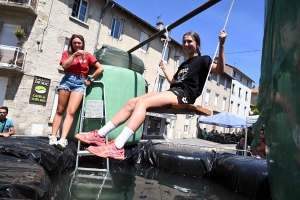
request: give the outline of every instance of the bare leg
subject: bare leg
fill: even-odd
[[[58,93],[59,93],[58,98],[58,104],[55,116],[53,121],[52,130],[52,135],[55,136],[56,136],[57,133],[62,120],[62,116],[65,110],[65,108],[69,99],[70,95],[70,91],[64,90],[65,89],[60,89]]]
[[[69,102],[65,119],[63,125],[61,138],[66,138],[69,131],[73,122],[74,116],[82,100],[83,96],[84,95],[80,92],[71,92],[70,99],[69,97]]]
[[[138,129],[145,119],[146,115],[146,110],[149,108],[159,107],[166,106],[174,104],[178,104],[178,102],[177,98],[175,94],[169,91],[163,91],[165,92],[154,93],[153,95],[145,96],[140,98],[136,101],[135,106],[127,125],[128,128],[135,132]]]
[[[158,92],[152,92],[154,93],[149,93],[133,98],[129,100],[128,101],[114,116],[110,121],[117,127],[122,124],[127,120],[128,120],[130,116],[131,116],[134,109],[135,109],[136,103],[139,99],[145,98],[150,96],[158,94]]]

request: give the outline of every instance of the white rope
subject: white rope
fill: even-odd
[[[216,57],[217,53],[219,49],[220,42],[218,42],[217,48],[216,48],[213,59],[212,58],[212,62],[209,69],[208,74],[206,78],[206,80],[201,93],[202,97],[202,99],[201,106],[203,103],[203,99],[204,95],[203,92],[205,89],[207,81],[211,71],[212,66]],[[223,30],[225,30],[227,25],[228,20],[231,13],[232,8],[234,4],[234,0],[232,0],[232,1],[227,17],[224,25]]]
[[[169,33],[167,29],[168,25],[165,27],[166,31],[165,34],[164,34],[166,38],[161,40],[164,40],[164,43],[162,53],[161,60],[163,60],[166,52],[167,46],[168,48],[168,43],[170,40],[170,38]],[[158,80],[159,76],[159,71],[160,67],[158,65],[157,69],[155,79],[152,86],[152,90],[150,91],[154,92],[157,80]]]

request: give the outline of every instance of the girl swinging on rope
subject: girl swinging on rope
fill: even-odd
[[[162,92],[152,92],[130,99],[115,115],[107,124],[100,129],[85,133],[81,133],[74,136],[81,141],[90,144],[99,145],[97,146],[89,146],[88,151],[95,155],[106,158],[111,158],[123,160],[125,159],[124,148],[125,143],[129,139],[145,120],[146,114],[146,110],[149,108],[155,108],[168,107],[175,104],[193,104],[197,98],[201,95],[207,77],[211,66],[211,72],[217,74],[223,74],[225,63],[224,46],[227,35],[224,29],[219,33],[219,56],[216,63],[212,63],[212,59],[208,56],[201,56],[200,49],[200,38],[198,34],[192,31],[184,34],[182,41],[182,46],[183,50],[186,54],[188,59],[180,65],[177,71],[173,77],[167,70],[162,60],[159,65],[170,84],[170,89]],[[117,127],[126,122],[128,119],[128,122],[119,136],[106,144],[105,136]]]

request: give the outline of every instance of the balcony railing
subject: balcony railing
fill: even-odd
[[[37,0],[0,0],[0,3],[3,3],[15,5],[27,6],[31,7],[35,12],[37,8]]]
[[[0,66],[5,67],[11,67],[24,71],[25,53],[21,48],[17,47],[2,45],[0,45]]]

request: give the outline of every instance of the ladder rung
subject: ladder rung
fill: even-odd
[[[85,150],[81,150],[83,151],[79,151],[78,150],[77,155],[82,156],[90,156],[94,154],[91,154],[89,151]]]
[[[77,183],[72,183],[72,186],[83,187],[88,188],[86,187],[93,188],[100,188],[99,186],[100,185],[95,184],[91,184]],[[109,188],[113,188],[112,185],[103,185],[101,188]]]
[[[86,175],[78,174],[77,173],[76,178],[90,178],[95,179],[93,178],[98,179],[104,179],[105,177],[106,176],[100,176],[90,175]],[[111,180],[111,178],[107,177],[106,178],[106,180]]]
[[[107,172],[107,169],[94,168],[90,168],[78,167],[77,170],[90,171],[100,171]]]

